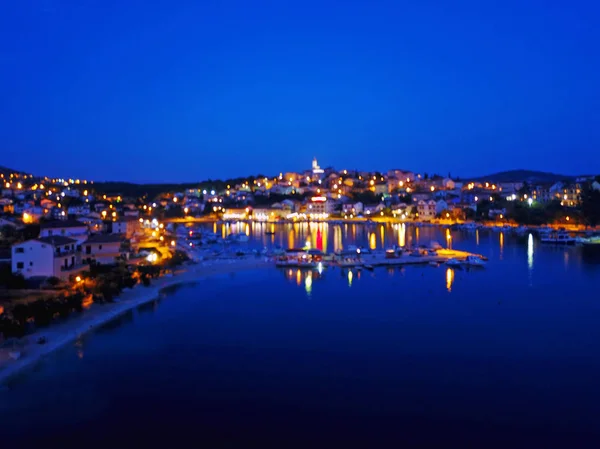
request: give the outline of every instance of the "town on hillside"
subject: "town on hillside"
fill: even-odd
[[[150,249],[162,246],[169,252],[169,242],[165,241],[164,224],[169,221],[189,221],[220,220],[229,221],[252,220],[270,222],[343,220],[348,221],[465,222],[472,221],[514,224],[594,227],[600,220],[600,178],[593,176],[537,181],[522,171],[523,179],[497,180],[495,176],[473,180],[395,169],[383,173],[344,169],[322,168],[315,158],[310,168],[297,172],[280,173],[275,176],[254,176],[242,179],[199,182],[195,184],[145,186],[132,184],[103,183],[77,179],[57,179],[3,170],[1,174],[2,188],[0,198],[0,262],[6,271],[29,278],[48,278],[69,279],[92,264],[109,264],[121,261],[147,260]]]

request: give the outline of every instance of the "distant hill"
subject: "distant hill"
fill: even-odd
[[[16,174],[14,173],[22,174],[26,174],[26,173],[21,171],[8,168],[9,167],[0,166],[0,173],[4,174],[6,177],[6,175],[10,175],[11,173]]]
[[[546,172],[527,170],[520,169],[516,170],[505,171],[483,176],[472,178],[466,178],[470,181],[481,182],[506,183],[511,182],[521,182],[525,181],[529,183],[550,183],[568,180],[573,180],[577,177]]]

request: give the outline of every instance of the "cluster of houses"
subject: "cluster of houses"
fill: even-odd
[[[384,211],[396,217],[402,217],[426,221],[436,218],[464,218],[477,211],[478,205],[485,200],[495,204],[499,200],[547,203],[556,199],[565,207],[578,207],[582,185],[588,179],[579,179],[575,181],[528,185],[526,181],[493,183],[489,182],[462,182],[448,177],[424,175],[405,170],[393,169],[384,174],[380,173],[326,169],[321,169],[315,159],[312,169],[298,173],[281,173],[277,178],[266,178],[231,186],[224,192],[212,192],[213,211],[222,211],[224,219],[240,219],[251,218],[258,220],[301,218],[325,218],[334,214],[343,218],[365,217],[383,215]],[[273,203],[269,208],[252,206],[257,197],[272,194],[289,195],[299,194],[304,196],[304,201],[288,199]],[[356,195],[364,192],[371,192],[376,201],[368,202],[352,200]],[[505,209],[490,207],[489,218],[503,216]],[[237,207],[225,207],[234,202]]]
[[[97,192],[92,182],[69,179],[34,178],[30,175],[0,173],[0,226],[20,227],[32,223],[41,223],[39,238],[19,243],[12,248],[10,262],[14,272],[22,273],[25,277],[50,276],[66,278],[87,266],[92,261],[107,263],[126,256],[124,241],[135,242],[143,218],[152,218],[158,210],[167,214],[172,208],[188,217],[211,213],[228,220],[251,219],[263,221],[299,219],[321,220],[334,215],[341,218],[372,217],[385,214],[403,219],[431,220],[435,218],[464,218],[476,210],[482,201],[489,200],[492,205],[499,200],[545,203],[558,200],[564,207],[578,207],[583,183],[589,179],[543,184],[520,182],[462,182],[451,177],[429,176],[406,170],[394,169],[385,173],[321,168],[315,158],[310,169],[300,172],[281,173],[276,177],[253,178],[217,188],[197,188],[176,192],[165,192],[151,199],[131,198]],[[489,218],[502,217],[505,209],[490,207]],[[593,181],[594,187],[600,190],[600,183]]]
[[[82,222],[75,220],[56,220],[41,223],[40,228],[40,235],[36,238],[14,244],[11,249],[11,265],[13,273],[23,275],[26,279],[55,277],[65,281],[79,272],[87,269],[91,263],[104,264],[112,264],[120,260],[127,260],[130,252],[130,243],[126,233],[118,232],[126,229],[131,220],[117,221],[118,225],[113,227],[108,232],[98,233],[91,233],[89,226]],[[139,228],[139,221],[135,220]]]

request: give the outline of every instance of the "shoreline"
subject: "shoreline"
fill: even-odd
[[[568,232],[578,233],[583,232],[594,232],[600,230],[600,226],[592,227],[581,224],[561,223],[548,223],[540,225],[520,225],[514,222],[505,220],[496,221],[492,220],[483,221],[439,219],[427,220],[403,220],[399,218],[383,217],[374,215],[370,217],[358,217],[351,219],[336,217],[318,220],[302,220],[296,221],[287,219],[283,219],[275,221],[260,221],[247,218],[243,219],[227,220],[212,218],[173,218],[164,220],[165,223],[182,224],[207,224],[231,222],[254,223],[268,225],[281,225],[301,223],[326,223],[330,224],[338,222],[345,224],[355,224],[360,225],[371,224],[403,224],[417,226],[445,226],[471,224],[475,224],[483,228],[490,229],[499,226],[508,226],[514,228],[522,226],[535,230],[545,228],[549,228],[558,230],[563,228]]]
[[[81,316],[39,330],[20,339],[25,344],[17,350],[23,353],[20,359],[14,360],[8,357],[9,348],[0,348],[0,387],[5,387],[10,380],[27,370],[33,368],[47,356],[75,341],[82,336],[91,332],[131,310],[139,306],[157,299],[163,291],[171,287],[195,282],[202,279],[223,274],[234,273],[255,269],[263,269],[274,265],[261,259],[242,259],[211,261],[205,265],[193,265],[183,272],[171,277],[162,277],[154,281],[152,285],[148,287],[138,284],[132,289],[123,292],[115,303],[92,306],[91,310],[83,312]],[[44,344],[38,344],[37,339],[42,336],[47,338],[48,342]]]

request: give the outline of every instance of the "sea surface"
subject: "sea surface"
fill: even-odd
[[[265,225],[251,226],[249,247],[297,247],[309,243],[328,252],[354,243],[378,249],[391,245],[441,244],[486,255],[490,260],[484,269],[458,270],[427,265],[369,271],[325,269],[321,273],[271,269],[230,274],[171,289],[159,299],[127,314],[43,361],[34,371],[25,374],[0,392],[0,447],[211,448],[287,447],[340,448],[600,448],[600,258],[578,247],[543,246],[532,236],[516,237],[492,231],[469,232],[393,225],[320,225],[274,226],[275,235],[264,235]]]

